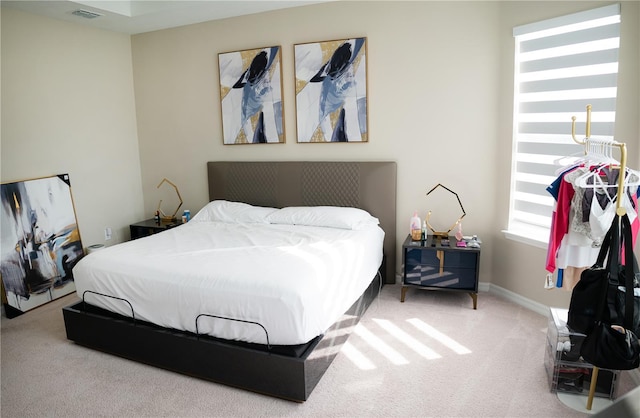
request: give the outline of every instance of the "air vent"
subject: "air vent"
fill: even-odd
[[[81,17],[88,19],[93,19],[101,16],[103,15],[94,12],[82,9],[80,9],[72,12],[72,14]]]

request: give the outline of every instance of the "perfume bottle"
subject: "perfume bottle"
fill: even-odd
[[[462,241],[463,240],[462,225],[463,224],[459,223],[458,226],[457,230],[455,234],[455,236],[458,241]]]
[[[417,211],[415,211],[410,221],[410,232],[412,239],[412,240],[416,241],[420,240],[421,236],[421,220],[419,216],[417,215]]]

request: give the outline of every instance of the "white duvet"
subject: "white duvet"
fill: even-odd
[[[291,345],[304,343],[325,332],[358,298],[368,286],[381,264],[384,232],[374,224],[355,230],[311,226],[193,221],[167,231],[93,252],[82,259],[73,269],[78,294],[81,298],[86,290],[123,298],[130,302],[137,318],[165,327],[196,332],[196,316],[204,314],[226,317],[261,324],[268,333],[269,343],[275,345]],[[267,344],[265,332],[260,326],[249,323],[201,317],[198,321],[198,332],[226,339]],[[114,299],[87,294],[85,298],[88,303],[128,316],[132,314],[128,304]]]

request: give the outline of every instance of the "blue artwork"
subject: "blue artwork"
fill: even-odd
[[[366,37],[353,39],[295,45],[296,98],[298,142],[364,142],[368,141],[367,122]]]
[[[222,110],[223,140],[224,144],[263,143],[281,143],[285,141],[283,129],[283,111],[281,77],[280,46],[220,54],[219,59]]]

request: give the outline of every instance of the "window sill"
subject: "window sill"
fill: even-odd
[[[507,239],[519,242],[528,245],[547,250],[548,246],[549,229],[531,226],[519,226],[517,227],[502,231]]]

